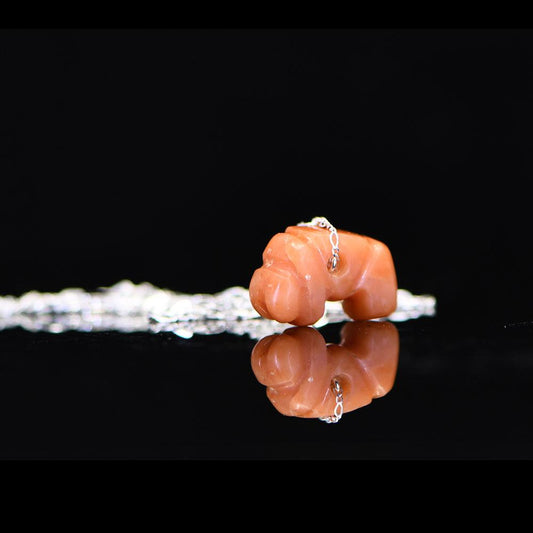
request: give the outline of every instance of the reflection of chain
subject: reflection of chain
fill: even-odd
[[[341,386],[338,380],[334,378],[331,383],[331,389],[335,396],[335,400],[336,404],[335,406],[333,415],[322,417],[319,419],[328,423],[337,423],[341,418],[343,414],[343,391]]]
[[[328,262],[328,270],[335,271],[337,267],[340,260],[339,253],[339,239],[337,231],[335,227],[324,217],[315,217],[309,222],[302,222],[297,225],[302,226],[315,226],[328,229],[330,233],[329,238],[332,247],[331,251],[332,255]]]

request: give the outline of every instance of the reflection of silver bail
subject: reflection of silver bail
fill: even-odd
[[[335,396],[335,400],[336,404],[335,406],[333,415],[318,418],[322,421],[324,421],[327,423],[337,423],[341,418],[343,414],[344,409],[343,402],[343,390],[341,386],[339,381],[334,377],[331,382],[331,389]]]

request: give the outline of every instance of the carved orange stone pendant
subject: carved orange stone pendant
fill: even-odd
[[[397,281],[393,260],[388,247],[383,243],[369,237],[333,228],[326,219],[320,218],[320,222],[287,227],[284,233],[278,233],[271,239],[263,253],[263,265],[254,272],[249,287],[250,300],[257,312],[265,318],[301,326],[314,324],[324,315],[326,301],[342,301],[344,310],[349,317],[358,320],[386,317],[396,309]]]

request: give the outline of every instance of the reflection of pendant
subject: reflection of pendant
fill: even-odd
[[[367,405],[375,398],[382,397],[390,391],[395,381],[399,354],[399,336],[397,328],[391,322],[377,321],[346,322],[341,331],[341,342],[337,344],[326,344],[324,337],[313,327],[292,327],[279,334],[270,335],[260,340],[254,347],[251,357],[252,369],[258,381],[267,387],[267,396],[277,410],[284,415],[305,418],[318,418],[330,422],[337,422],[344,413],[355,410]]]

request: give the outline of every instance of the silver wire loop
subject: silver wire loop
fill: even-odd
[[[315,217],[309,222],[301,222],[297,225],[299,226],[318,227],[328,229],[330,233],[329,237],[330,243],[332,247],[331,252],[331,256],[328,262],[328,268],[331,272],[336,270],[340,261],[339,237],[336,228],[324,217]]]

